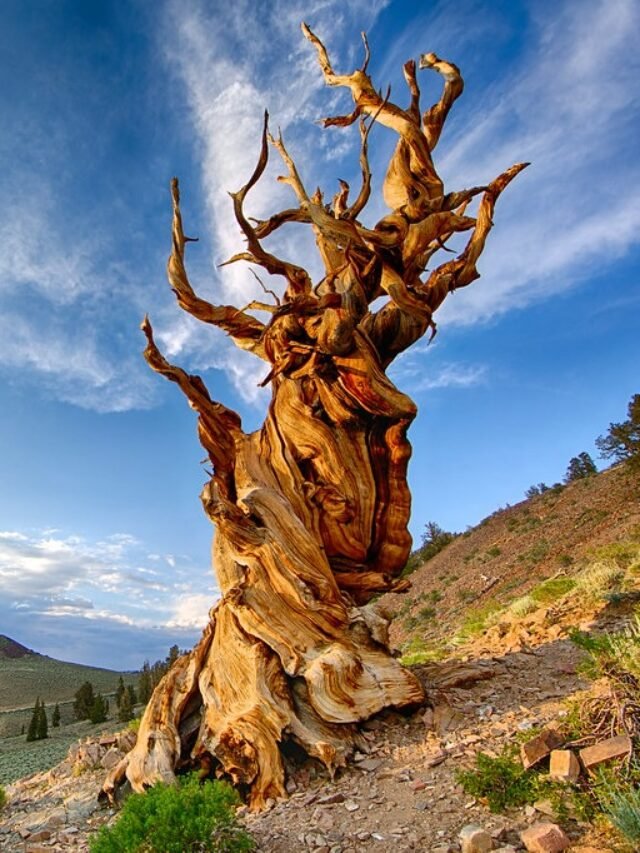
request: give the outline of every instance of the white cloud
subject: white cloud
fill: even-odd
[[[466,122],[458,123],[453,143],[445,134],[436,163],[454,188],[489,180],[515,161],[532,160],[532,166],[512,183],[498,203],[494,218],[496,223],[479,266],[485,282],[475,283],[446,302],[439,317],[446,323],[473,323],[563,291],[592,272],[595,259],[602,266],[621,255],[638,240],[640,221],[640,167],[627,156],[635,144],[634,122],[638,120],[637,80],[640,76],[640,64],[635,46],[635,33],[640,25],[640,7],[631,0],[593,0],[558,5],[552,17],[536,18],[537,41],[518,71],[489,93],[481,111],[468,113]],[[469,109],[463,100],[455,110]]]
[[[95,281],[96,275],[93,259],[96,249],[89,241],[76,234],[73,240],[60,227],[60,211],[55,209],[47,189],[41,186],[36,193],[21,194],[12,204],[10,214],[0,219],[0,244],[3,250],[0,254],[0,290],[6,292],[18,289],[40,291],[51,302],[60,305],[67,305],[91,288]],[[25,299],[30,298],[25,291]]]
[[[167,623],[167,627],[173,627],[201,629],[208,623],[208,614],[211,607],[214,602],[210,594],[193,593],[182,596],[176,601],[174,611],[171,617]]]
[[[118,412],[152,407],[157,398],[157,384],[153,380],[149,371],[145,371],[140,359],[133,360],[129,357],[119,358],[101,347],[94,333],[85,327],[79,330],[57,322],[55,315],[39,320],[6,310],[0,317],[0,367],[10,374],[19,371],[24,382],[36,381],[54,397],[81,407],[100,412]]]
[[[161,570],[157,561],[152,569],[142,564],[146,555],[144,544],[129,534],[117,533],[97,541],[91,541],[76,535],[63,536],[45,532],[0,531],[0,613],[8,609],[55,618],[72,616],[149,627],[191,627],[204,624],[201,619],[213,602],[217,594],[209,568],[194,566],[187,558],[172,554],[164,555],[165,568]],[[210,593],[199,592],[204,586]]]
[[[391,378],[401,388],[412,394],[417,394],[427,390],[451,388],[469,388],[487,381],[487,369],[485,365],[471,365],[455,362],[444,361],[439,364],[425,366],[425,361],[427,350],[434,354],[438,349],[433,345],[428,347],[424,339],[412,349],[405,351],[392,365],[389,372]]]

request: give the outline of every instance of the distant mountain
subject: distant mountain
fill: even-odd
[[[9,637],[0,634],[0,658],[7,658],[11,659],[20,658],[29,655],[35,655],[38,654]]]
[[[106,695],[116,692],[119,676],[123,677],[124,683],[136,685],[137,673],[116,671],[57,660],[29,649],[11,638],[0,634],[0,738],[4,735],[2,720],[3,712],[32,707],[39,696],[47,705],[72,701],[75,693],[85,681],[91,682],[95,691]]]

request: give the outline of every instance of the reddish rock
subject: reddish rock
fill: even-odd
[[[550,728],[544,730],[539,734],[527,742],[522,744],[520,752],[522,763],[525,769],[532,767],[546,757],[554,750],[562,745],[562,738],[556,730]]]
[[[570,750],[553,750],[550,755],[550,768],[549,772],[550,778],[555,781],[575,783],[580,775],[580,764],[575,754]]]
[[[570,840],[564,832],[558,825],[548,822],[541,822],[533,825],[529,828],[521,833],[521,839],[526,849],[530,853],[561,853],[570,846]]]
[[[611,738],[600,742],[592,746],[580,750],[580,757],[584,766],[588,770],[601,763],[630,754],[632,747],[632,743],[629,737],[625,735]]]

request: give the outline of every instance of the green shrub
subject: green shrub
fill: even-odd
[[[530,594],[534,601],[543,604],[547,604],[552,603],[561,598],[576,587],[576,580],[566,577],[559,577],[557,578],[552,578],[542,582],[532,590]]]
[[[491,601],[480,607],[469,610],[453,642],[461,642],[482,633],[487,627],[491,616],[500,609],[500,605],[495,601]]]
[[[0,787],[0,810],[4,807],[7,801],[7,796],[5,791],[3,787],[1,785]]]
[[[92,840],[90,846],[91,853],[183,853],[199,851],[214,851],[218,853],[243,853],[254,849],[253,839],[237,824],[234,811],[239,799],[235,790],[225,783],[208,781],[201,784],[196,773],[178,780],[176,785],[158,784],[143,794],[133,794],[126,800],[117,823],[110,827],[103,827]]]
[[[640,788],[621,779],[610,780],[601,778],[600,784],[596,785],[595,792],[600,807],[613,825],[632,846],[634,850],[640,849]]]
[[[522,806],[537,799],[540,787],[538,776],[523,769],[522,764],[507,754],[494,758],[480,752],[476,757],[476,770],[460,771],[456,774],[457,781],[470,796],[486,799],[491,813],[503,812],[509,806]]]
[[[431,643],[427,644],[425,640],[419,637],[414,637],[402,645],[402,656],[400,660],[403,665],[408,666],[423,664],[429,662],[442,660],[446,655],[446,651],[441,643]]]
[[[494,545],[487,550],[486,555],[487,559],[491,559],[495,558],[501,554],[501,549],[497,546]]]

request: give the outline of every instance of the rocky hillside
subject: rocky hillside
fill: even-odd
[[[436,657],[451,651],[460,641],[485,629],[491,616],[510,603],[534,591],[541,599],[552,600],[557,591],[563,591],[589,559],[610,544],[629,539],[640,539],[640,485],[619,465],[597,474],[548,491],[516,505],[498,510],[475,527],[460,535],[432,559],[417,568],[410,576],[412,588],[407,594],[383,596],[382,603],[392,616],[391,641],[413,657]],[[536,592],[542,582],[551,579],[556,582]]]
[[[0,658],[11,659],[20,658],[29,655],[37,654],[9,637],[0,634]]]

